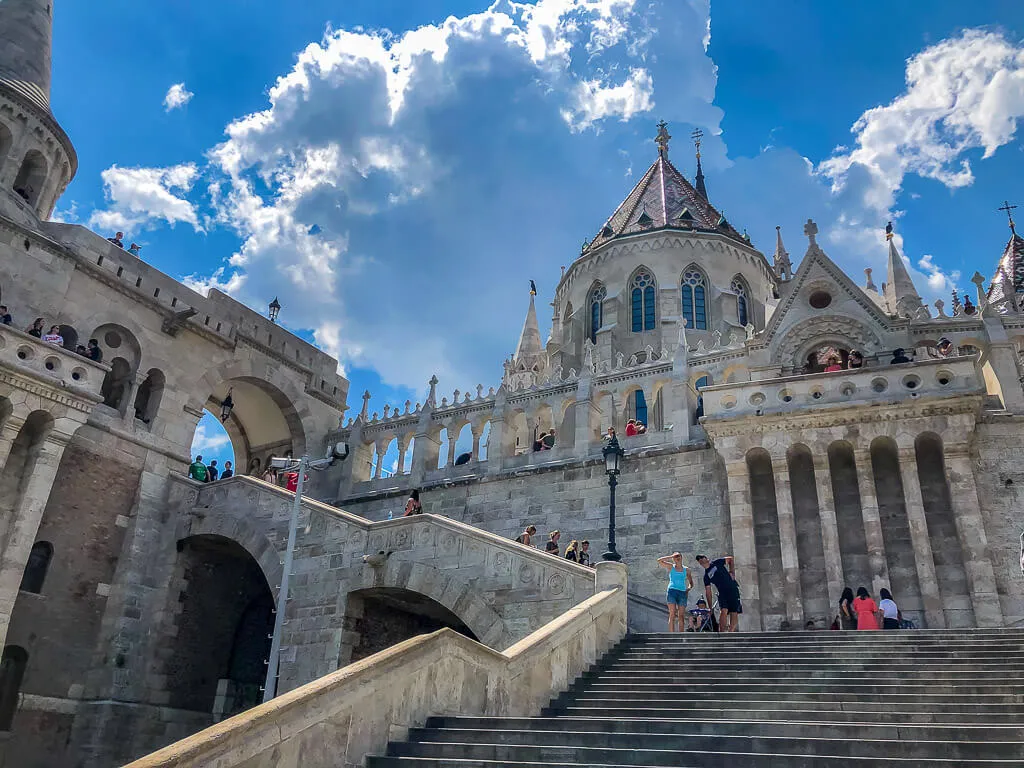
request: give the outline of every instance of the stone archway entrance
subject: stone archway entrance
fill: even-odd
[[[273,622],[274,599],[260,565],[240,544],[222,536],[203,534],[188,537],[178,542],[178,554],[170,593],[176,633],[168,640],[170,647],[164,671],[170,707],[211,713],[218,718],[238,713],[259,703],[265,676]]]
[[[406,589],[387,587],[375,587],[353,591],[348,594],[344,621],[345,639],[341,654],[341,665],[357,661],[410,638],[448,627],[474,640],[479,639],[457,615],[440,603],[421,593]]]

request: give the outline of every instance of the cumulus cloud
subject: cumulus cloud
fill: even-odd
[[[107,209],[93,212],[89,220],[89,225],[100,230],[136,231],[159,221],[172,225],[180,222],[188,223],[197,230],[202,230],[195,204],[186,198],[200,172],[193,162],[165,168],[122,168],[115,165],[101,173],[105,195],[110,204]]]
[[[226,432],[217,423],[214,417],[206,414],[198,425],[194,435],[191,450],[192,456],[205,454],[208,460],[212,454],[218,455],[230,445],[230,439]]]
[[[946,294],[956,287],[961,275],[958,270],[947,272],[934,262],[932,254],[925,254],[918,262],[918,267],[926,274],[928,290],[935,294]]]
[[[640,69],[634,69],[627,80],[619,85],[605,86],[598,80],[583,81],[576,86],[573,95],[572,107],[563,111],[563,116],[573,129],[578,131],[589,128],[596,122],[614,115],[625,121],[639,113],[648,112],[653,106],[653,80],[647,71]]]
[[[182,108],[190,102],[194,95],[194,93],[186,89],[184,82],[174,84],[168,89],[163,102],[166,111],[169,112],[176,109]]]
[[[834,156],[820,164],[819,171],[830,180],[836,193],[854,184],[866,207],[884,212],[892,208],[907,173],[936,180],[953,189],[972,184],[973,176],[967,152],[982,149],[986,159],[1014,138],[1018,121],[1024,114],[1024,48],[1011,42],[998,32],[969,29],[958,36],[929,47],[908,60],[906,70],[906,91],[887,105],[868,110],[853,124],[854,148],[838,148]]]

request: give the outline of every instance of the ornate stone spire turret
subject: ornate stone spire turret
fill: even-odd
[[[923,305],[922,301],[910,276],[902,257],[895,246],[891,222],[886,226],[886,236],[889,248],[888,261],[887,281],[883,288],[888,311],[892,314],[913,317]]]
[[[876,285],[874,284],[872,275],[873,269],[869,267],[864,269],[865,277],[865,285],[864,287],[866,291],[877,292],[878,290]]]
[[[691,135],[695,143],[696,157],[696,165],[695,188],[698,194],[706,200],[709,200],[706,188],[704,175],[702,170],[700,149],[703,135],[703,131],[698,128],[693,131]]]
[[[989,303],[1004,303],[1003,311],[1015,311],[1024,304],[1024,239],[1016,233],[1012,212],[1017,206],[1011,204],[1007,201],[998,209],[1007,213],[1011,235],[1004,249],[992,278],[988,294]]]
[[[777,277],[782,280],[790,280],[792,277],[792,266],[789,255],[784,246],[781,234],[781,227],[776,225],[777,235],[777,239],[776,248],[773,261],[774,270]]]
[[[541,381],[548,368],[548,357],[541,340],[535,305],[536,289],[534,283],[531,279],[530,301],[525,321],[515,353],[506,366],[505,383],[511,391],[535,385]]]

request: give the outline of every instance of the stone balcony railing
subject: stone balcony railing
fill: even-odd
[[[702,389],[705,420],[711,420],[799,411],[808,408],[834,408],[911,399],[957,395],[984,395],[984,382],[977,369],[976,356],[962,356],[877,367],[784,377],[764,380],[712,386]]]
[[[70,399],[66,402],[80,410],[91,409],[92,405],[101,400],[100,391],[102,383],[109,366],[93,361],[65,348],[44,342],[10,326],[0,325],[0,381],[14,390],[32,391],[51,398],[62,395]]]

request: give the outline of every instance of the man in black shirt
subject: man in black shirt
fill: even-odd
[[[743,612],[740,600],[739,589],[734,577],[734,562],[731,556],[724,557],[712,561],[705,555],[697,555],[697,562],[705,569],[704,580],[706,598],[708,605],[712,604],[712,585],[717,588],[720,612],[719,632],[738,632],[739,614]]]
[[[88,358],[96,362],[102,362],[102,351],[100,348],[96,339],[89,339],[85,354]]]
[[[0,323],[7,325],[12,325],[13,320],[11,315],[9,314],[8,309],[5,305],[0,305]]]

